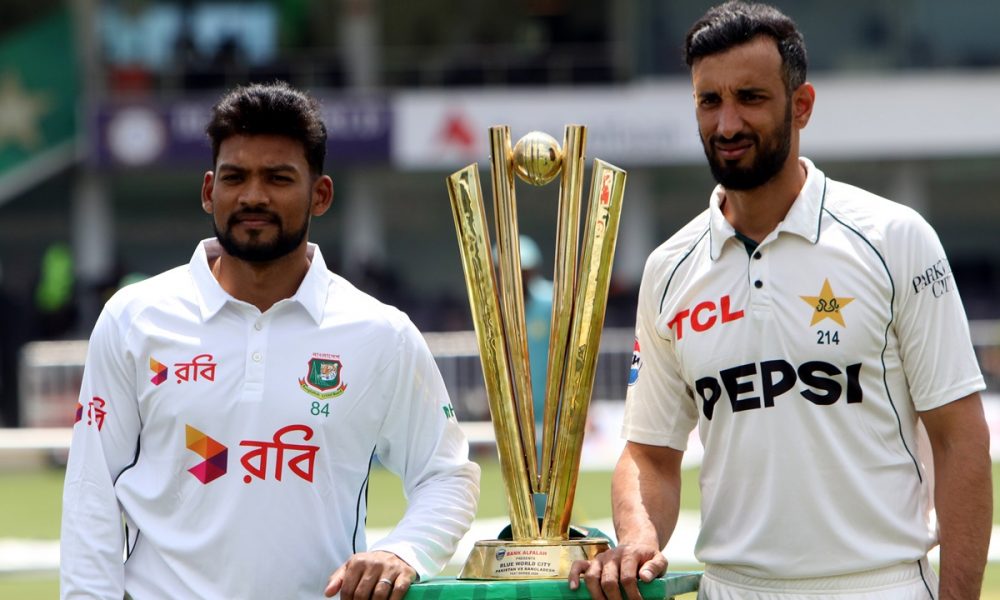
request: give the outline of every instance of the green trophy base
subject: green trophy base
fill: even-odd
[[[413,584],[406,595],[406,600],[583,600],[591,598],[584,584],[576,590],[570,590],[566,580],[529,580],[505,581],[461,580],[450,578],[434,578],[427,581]],[[647,583],[639,582],[638,589],[645,600],[667,600],[677,595],[698,591],[701,576],[701,572],[673,572]]]

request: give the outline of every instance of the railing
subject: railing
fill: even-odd
[[[20,411],[23,427],[64,427],[72,425],[82,374],[87,342],[83,341],[31,342],[22,349],[20,369]],[[470,422],[490,420],[474,332],[469,331],[425,334],[425,338],[436,360],[460,420]],[[597,401],[612,401],[624,399],[633,344],[632,329],[605,329],[602,339],[592,398]],[[1000,391],[1000,320],[971,322],[972,340],[990,392]]]
[[[22,426],[36,428],[65,427],[73,424],[87,346],[85,340],[32,342],[23,347],[20,358],[19,397]],[[435,358],[460,421],[489,421],[489,412],[475,337],[473,331],[426,333],[425,338]],[[595,380],[593,399],[616,400],[624,398],[632,349],[633,331],[626,329],[606,329],[603,335]]]

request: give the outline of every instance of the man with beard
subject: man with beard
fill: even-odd
[[[200,242],[189,264],[124,288],[106,304],[91,337],[66,476],[61,541],[61,577],[63,598],[313,598],[340,593],[344,599],[402,598],[412,581],[439,571],[474,518],[479,477],[432,356],[406,315],[371,298],[326,268],[320,249],[306,240],[311,219],[325,214],[333,199],[332,180],[322,173],[327,136],[316,101],[284,84],[236,88],[215,105],[207,129],[215,165],[204,177],[200,201],[212,218],[216,237]],[[375,458],[402,478],[409,505],[400,523],[386,538],[367,548],[364,529],[369,471]]]
[[[691,69],[697,124],[711,171],[718,182],[707,210],[652,253],[643,274],[637,316],[637,342],[623,428],[627,444],[613,475],[612,496],[618,547],[572,568],[569,586],[578,588],[581,575],[594,598],[638,597],[637,580],[648,581],[667,569],[663,553],[678,518],[681,456],[696,425],[705,449],[700,478],[702,526],[694,553],[706,566],[699,597],[714,600],[843,600],[978,599],[991,530],[991,469],[988,432],[978,391],[985,387],[973,353],[966,317],[941,245],[932,228],[914,211],[846,184],[830,180],[809,160],[799,156],[799,135],[812,113],[816,92],[806,80],[806,56],[802,36],[789,18],[768,5],[731,2],[709,10],[686,35],[686,60]],[[920,425],[927,431],[934,458],[925,464],[916,450]],[[940,542],[940,582],[926,560],[928,551]]]

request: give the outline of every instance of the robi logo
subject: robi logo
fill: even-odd
[[[703,332],[709,330],[718,323],[725,324],[743,318],[745,313],[742,309],[731,311],[730,298],[727,294],[720,299],[718,305],[711,301],[705,301],[698,304],[692,309],[685,308],[677,313],[667,324],[675,333],[678,340],[682,339],[685,331],[685,322],[689,324],[692,331]]]

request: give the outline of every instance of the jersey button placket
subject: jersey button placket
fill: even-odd
[[[263,394],[265,367],[265,353],[267,334],[267,329],[264,317],[258,314],[253,316],[248,324],[247,333],[247,358],[243,396],[243,400],[249,402],[258,402],[262,400]]]
[[[768,260],[769,250],[761,246],[754,251],[748,262],[748,277],[751,287],[750,293],[751,303],[751,310],[754,315],[760,317],[771,317],[772,303],[770,290],[774,287],[770,280],[769,273],[769,267],[770,261]]]

